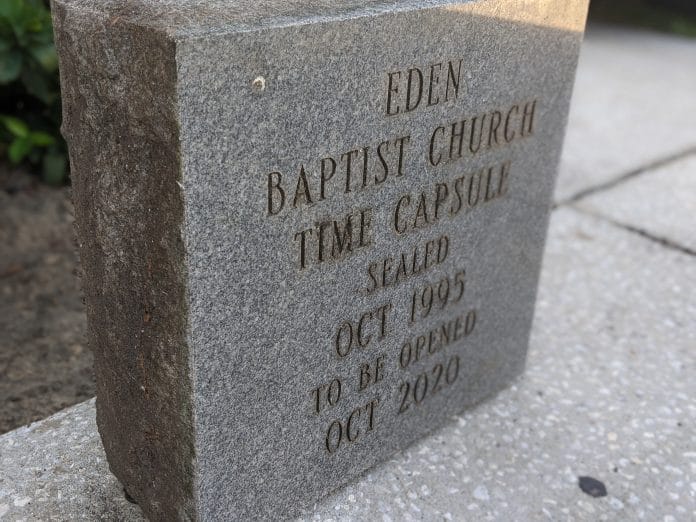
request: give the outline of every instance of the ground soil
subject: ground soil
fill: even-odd
[[[12,171],[0,163],[0,433],[43,418],[61,409],[94,396],[92,356],[85,342],[86,323],[77,274],[77,259],[72,226],[73,219],[68,187],[53,188],[40,183],[38,179],[22,171]]]

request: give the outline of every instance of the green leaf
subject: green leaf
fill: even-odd
[[[47,146],[55,144],[55,138],[51,135],[45,132],[39,131],[34,131],[29,134],[29,138],[34,146]]]
[[[8,116],[0,116],[0,121],[2,121],[9,132],[16,137],[21,138],[27,137],[30,131],[28,126],[20,119]]]
[[[22,65],[22,54],[17,50],[12,50],[0,54],[0,84],[5,84],[15,80],[20,76]],[[0,0],[1,2],[5,0]]]
[[[21,75],[22,82],[28,92],[49,106],[53,102],[58,93],[53,90],[49,82],[49,77],[38,70],[34,67],[25,67],[22,72]]]
[[[44,150],[40,148],[33,148],[27,155],[25,159],[27,161],[33,165],[35,165],[41,162],[43,156]]]
[[[43,22],[38,16],[28,21],[25,23],[25,27],[28,32],[36,33],[40,33],[44,27]]]
[[[59,185],[65,182],[67,171],[66,169],[67,165],[67,160],[65,154],[56,153],[51,154],[46,154],[43,159],[43,178],[45,182],[54,185]]]
[[[29,51],[31,55],[41,66],[45,71],[50,72],[57,70],[58,63],[54,45],[52,44],[43,45],[37,45],[30,48]]]
[[[40,31],[32,34],[32,40],[37,44],[44,45],[48,45],[53,43],[53,32],[50,15],[49,17],[48,15],[42,24]]]
[[[30,151],[32,148],[32,144],[29,136],[25,136],[17,138],[13,141],[8,150],[8,157],[12,163],[17,164],[21,162]]]
[[[16,22],[20,20],[22,13],[24,9],[23,0],[0,0],[0,17],[8,19],[11,22]]]

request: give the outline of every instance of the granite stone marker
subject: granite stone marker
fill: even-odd
[[[152,520],[231,520],[289,517],[498,390],[523,370],[551,198],[587,6],[586,0],[391,1],[53,0],[64,103],[64,132],[70,147],[74,201],[90,340],[96,359],[98,424],[112,471]]]

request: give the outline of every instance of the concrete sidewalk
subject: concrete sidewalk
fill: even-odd
[[[305,520],[611,520],[688,521],[696,519],[696,208],[696,56],[696,41],[643,32],[591,27],[584,45],[542,275],[527,372],[515,385],[400,454],[306,513]],[[139,508],[126,500],[116,479],[109,473],[95,424],[93,400],[0,437],[0,520],[143,520]],[[579,476],[590,476],[605,483],[607,496],[595,499],[578,488]]]

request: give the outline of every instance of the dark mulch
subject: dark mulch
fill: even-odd
[[[73,240],[72,209],[67,188],[53,188],[40,184],[36,178],[20,171],[11,172],[0,164],[0,433],[43,418],[59,410],[94,396],[92,356],[85,343],[85,318],[76,276],[77,258]]]

